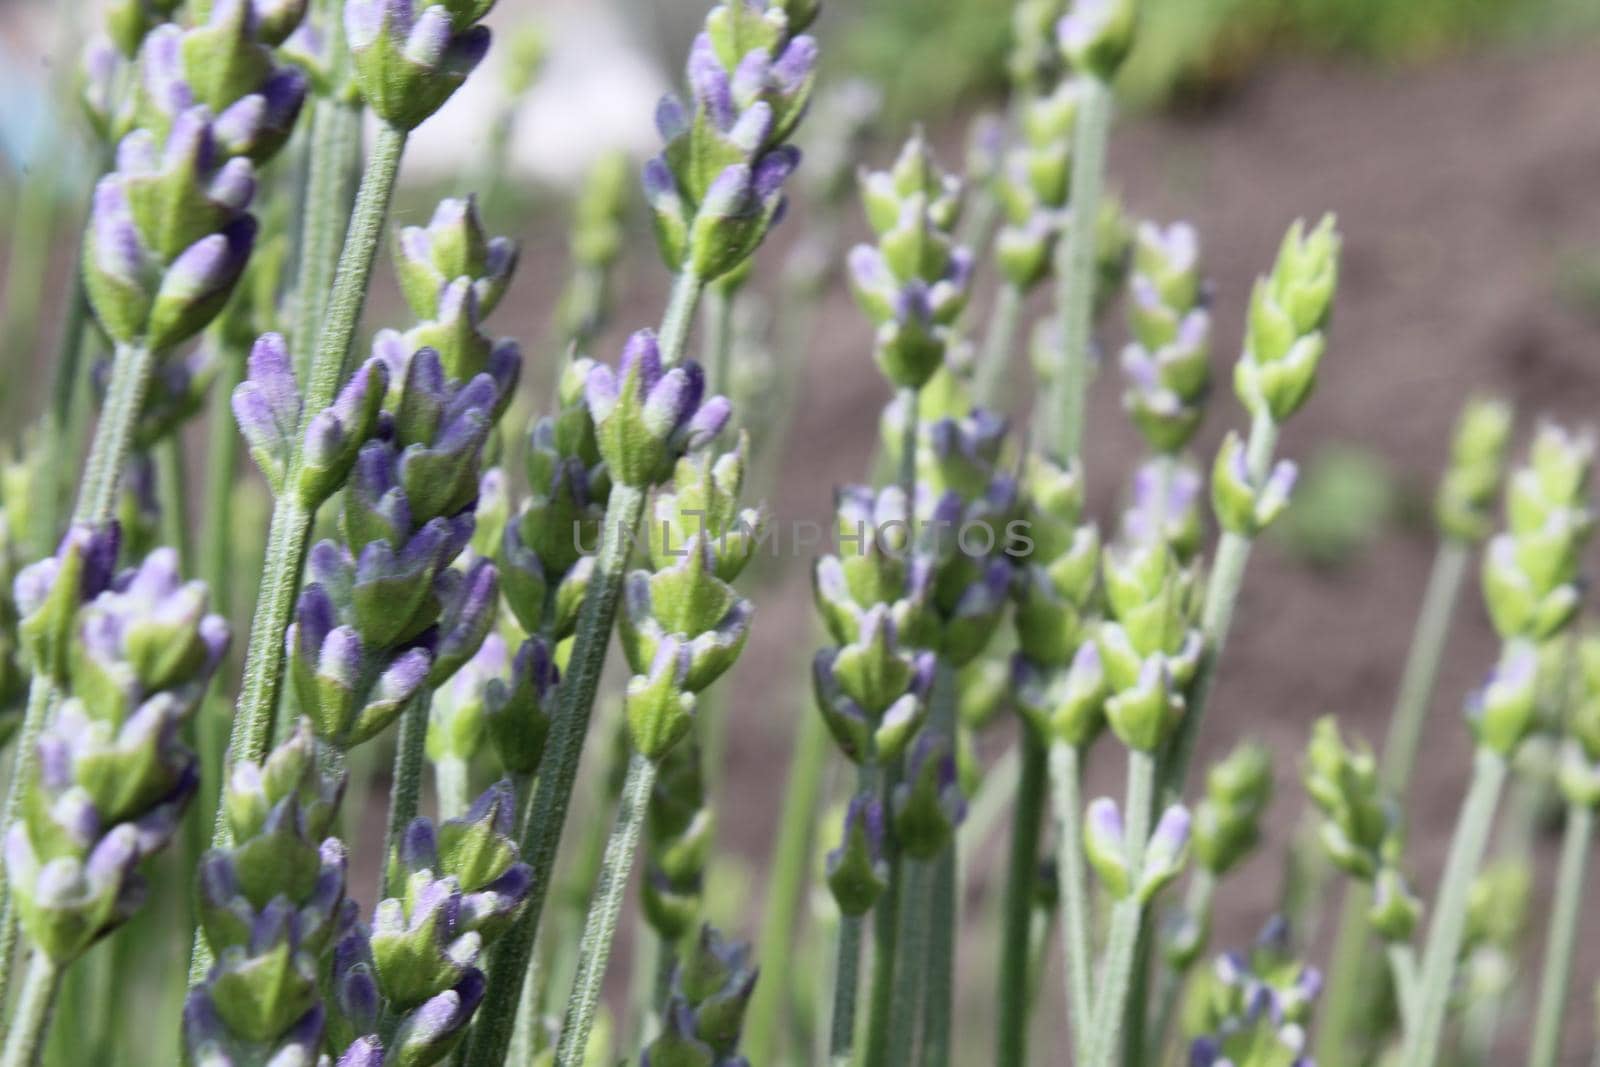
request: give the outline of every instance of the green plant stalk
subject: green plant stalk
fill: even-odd
[[[1507,761],[1496,753],[1481,747],[1475,752],[1473,777],[1458,820],[1438,894],[1424,952],[1416,1005],[1415,1026],[1408,1032],[1400,1062],[1403,1067],[1434,1067],[1439,1055],[1451,987],[1465,930],[1471,885],[1482,862],[1508,771]]]
[[[30,685],[28,702],[19,734],[16,740],[0,831],[6,831],[20,814],[22,794],[25,784],[32,776],[38,741],[57,693],[44,675],[36,675]],[[0,1034],[5,1032],[3,1009],[8,1002],[11,979],[17,968],[16,949],[20,932],[5,864],[0,864]]]
[[[1166,764],[1163,769],[1163,794],[1172,801],[1182,796],[1200,727],[1230,630],[1253,540],[1240,534],[1225,531],[1219,543],[1201,612],[1201,629],[1205,645],[1192,687],[1188,707],[1169,746]],[[1246,450],[1246,466],[1253,484],[1261,484],[1268,475],[1280,428],[1265,410],[1254,416]]]
[[[497,1067],[504,1059],[560,843],[599,682],[609,644],[627,559],[643,512],[646,492],[635,487],[617,485],[612,487],[603,524],[596,569],[584,597],[561,695],[561,704],[541,766],[532,815],[522,839],[522,854],[533,869],[533,889],[523,914],[498,945],[491,962],[489,988],[462,1058],[463,1067]],[[657,336],[663,367],[670,367],[680,359],[704,281],[687,268],[678,274]]]
[[[923,1061],[914,1054],[929,959],[931,914],[930,899],[935,861],[907,858],[902,859],[902,874],[897,912],[898,929],[895,941],[896,954],[888,1016],[886,1057],[882,1062],[891,1067],[903,1067]],[[869,1054],[868,1064],[878,1063]]]
[[[459,817],[470,808],[471,798],[468,762],[459,756],[450,755],[433,762],[439,817],[443,820]]]
[[[828,749],[828,731],[819,713],[805,713],[798,716],[794,732],[793,755],[786,784],[778,830],[768,868],[770,872],[759,941],[759,959],[778,961],[790,958],[795,938],[795,920],[810,868],[815,819]],[[747,1013],[743,1048],[753,1064],[777,1062],[794,975],[791,968],[769,967],[757,984]],[[844,971],[846,947],[840,944],[840,981],[848,976],[852,1039],[855,990],[859,962],[852,961],[848,972]],[[862,919],[842,917],[840,937],[855,936],[854,954],[859,955]],[[854,924],[853,933],[845,929]],[[836,1019],[839,1002],[835,1001]]]
[[[616,611],[620,589],[633,536],[642,515],[646,492],[633,486],[615,485],[610,492],[595,571],[581,606],[577,632],[561,694],[561,702],[542,761],[532,811],[523,834],[521,854],[533,869],[532,890],[522,915],[497,946],[491,961],[489,986],[462,1061],[464,1067],[498,1067],[503,1062],[556,859]]]
[[[1156,1064],[1164,1063],[1179,1005],[1192,965],[1192,961],[1181,968],[1170,963],[1163,968],[1157,996],[1157,1011],[1151,1032],[1150,1048],[1154,1050]],[[1192,922],[1198,915],[1208,926],[1217,884],[1216,875],[1206,868],[1200,867],[1195,870],[1188,887],[1183,907],[1184,915]]]
[[[26,975],[0,1061],[0,1067],[34,1067],[42,1051],[55,1001],[65,969],[44,953],[38,952],[33,955]]]
[[[302,462],[302,438],[297,427],[284,482],[286,488],[275,503],[247,649],[240,694],[230,732],[227,760],[259,762],[265,754],[281,691],[285,653],[284,638],[292,613],[315,514],[292,488],[298,481]],[[345,359],[359,320],[407,136],[405,132],[385,124],[380,130],[353,209],[316,354],[305,380],[303,411],[314,414],[332,403],[340,383]],[[210,960],[209,949],[197,930],[191,955],[191,985],[202,978]],[[212,846],[226,846],[232,837],[219,798],[212,833]]]
[[[1408,943],[1391,943],[1385,948],[1396,992],[1396,997],[1402,1021],[1403,1032],[1407,1031],[1414,1025],[1418,979],[1416,953]]]
[[[264,755],[282,683],[285,633],[289,623],[314,516],[290,487],[276,502],[268,534],[267,551],[247,653],[242,688],[230,737],[230,760],[259,761]],[[330,405],[340,384],[344,364],[363,308],[372,269],[406,141],[406,133],[386,124],[381,128],[359,190],[340,258],[315,356],[307,375],[303,408],[308,416]],[[285,479],[285,487],[295,486],[303,461],[300,436],[297,431]],[[227,827],[219,820],[213,836],[213,844],[227,844]]]
[[[1381,758],[1380,776],[1385,789],[1403,804],[1419,746],[1470,556],[1468,545],[1449,538],[1439,544],[1400,683]],[[1359,1007],[1362,978],[1369,956],[1370,925],[1367,918],[1372,892],[1366,883],[1350,882],[1345,890],[1322,1010],[1318,1060],[1330,1067],[1337,1067],[1349,1057],[1349,1039]]]
[[[1083,853],[1081,767],[1083,752],[1079,747],[1058,740],[1052,742],[1049,749],[1049,768],[1057,828],[1058,871],[1063,907],[1061,929],[1072,1039],[1077,1061],[1084,1057],[1093,1012],[1089,931],[1090,911]]]
[[[1528,1067],[1555,1067],[1560,1053],[1561,1038],[1579,932],[1590,851],[1594,836],[1594,810],[1585,804],[1569,804],[1539,991]]]
[[[1155,759],[1151,753],[1129,750],[1126,810],[1126,838],[1130,893],[1114,905],[1102,962],[1099,995],[1084,1057],[1085,1067],[1114,1067],[1120,1050],[1128,995],[1134,979],[1133,973],[1145,908],[1136,891],[1141,877],[1155,791]]]
[[[658,771],[655,763],[636,753],[630,760],[622,795],[594,898],[589,911],[579,951],[578,965],[556,1054],[556,1067],[582,1067],[600,996],[601,986],[608,962],[651,790]]]
[[[1381,782],[1402,804],[1418,752],[1423,729],[1432,700],[1443,655],[1447,643],[1471,553],[1469,544],[1453,539],[1445,539],[1438,548],[1400,684],[1381,758]]]
[[[427,724],[431,710],[432,690],[425,686],[412,700],[400,717],[386,819],[385,847],[379,869],[379,898],[402,895],[404,887],[397,879],[399,868],[390,863],[408,826],[419,814],[424,766],[426,762],[426,740]]]
[[[722,283],[708,287],[702,309],[703,324],[702,349],[702,362],[706,372],[708,389],[731,397],[732,381],[733,317],[737,292]]]
[[[55,151],[47,151],[37,166],[23,174],[7,250],[5,284],[0,300],[0,335],[4,340],[7,372],[12,382],[22,381],[34,370],[29,364],[34,356],[38,336],[39,310],[44,282],[50,271],[51,250],[57,219],[57,208],[61,190],[61,167]],[[8,389],[6,417],[10,426],[22,414],[13,407],[21,397]]]
[[[1056,376],[1058,389],[1056,450],[1064,457],[1076,456],[1081,451],[1096,270],[1096,225],[1104,187],[1106,154],[1110,128],[1112,93],[1109,85],[1096,76],[1080,75],[1081,96],[1075,130],[1069,205],[1071,224],[1057,251],[1058,305],[1062,326],[1062,346]]]
[[[1011,364],[1011,357],[1022,315],[1025,294],[1019,286],[1006,280],[999,288],[975,372],[973,388],[975,404],[986,406],[993,404],[1005,378],[1005,372]]]
[[[868,1023],[863,1061],[864,1067],[883,1067],[888,1062],[892,1008],[897,962],[896,958],[900,928],[899,911],[903,907],[901,886],[905,879],[905,862],[890,832],[885,835],[884,849],[889,871],[887,884],[874,909],[874,937]],[[881,770],[880,795],[887,821],[894,789],[901,779],[902,761],[897,758]]]
[[[997,1067],[1022,1067],[1027,1061],[1028,1024],[1030,1004],[1027,993],[1028,965],[1038,863],[1037,856],[1046,788],[1048,748],[1029,723],[1021,724],[1020,763],[1003,909],[997,1014]]]
[[[929,864],[925,892],[925,962],[916,972],[922,987],[922,1040],[919,1067],[948,1067],[954,1002],[955,932],[959,924],[957,893],[957,852],[953,837]],[[956,715],[957,683],[953,666],[940,661],[935,677],[930,727],[956,744]]]
[[[122,472],[132,444],[133,434],[156,363],[156,353],[144,344],[117,344],[105,404],[87,457],[74,513],[75,521],[101,524],[114,516]]]
[[[856,1006],[860,981],[859,974],[865,916],[841,916],[839,925],[838,950],[834,984],[829,1047],[829,1062],[832,1067],[851,1067],[854,1061],[854,1041],[856,1025]]]

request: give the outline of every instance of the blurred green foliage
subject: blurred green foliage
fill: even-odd
[[[1318,451],[1302,469],[1294,491],[1294,504],[1271,530],[1278,542],[1294,556],[1316,567],[1335,568],[1348,564],[1383,532],[1387,524],[1397,516],[1401,498],[1389,468],[1379,456],[1363,448],[1334,444]]]
[[[1574,28],[1600,26],[1600,7],[1591,0],[1148,0],[1138,43],[1122,75],[1120,87],[1128,98],[1144,104],[1165,104],[1179,97],[1210,96],[1231,86],[1269,55],[1284,50],[1351,55],[1383,62],[1407,62],[1431,57],[1453,48],[1491,40],[1518,39]],[[884,84],[891,115],[929,114],[975,95],[1001,92],[1010,28],[1011,0],[874,0],[862,6],[847,31],[835,25],[832,59],[842,66]]]

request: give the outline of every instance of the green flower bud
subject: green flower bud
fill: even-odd
[[[1540,673],[1536,648],[1528,642],[1512,641],[1504,646],[1501,657],[1484,685],[1468,697],[1466,714],[1479,745],[1509,760],[1536,725]]]
[[[1401,943],[1408,942],[1420,920],[1423,908],[1422,902],[1412,891],[1404,876],[1391,866],[1379,870],[1373,884],[1372,899],[1367,914],[1368,920],[1381,937],[1390,942]]]
[[[1122,899],[1130,895],[1131,885],[1124,824],[1116,801],[1106,797],[1100,797],[1090,803],[1086,812],[1083,831],[1085,855],[1112,899]]]
[[[948,737],[925,731],[919,735],[910,755],[904,781],[896,786],[892,799],[895,836],[905,853],[915,859],[930,861],[947,847],[965,813],[965,802],[957,781],[956,761]]]
[[[1494,399],[1476,398],[1468,402],[1456,422],[1449,462],[1435,499],[1435,520],[1443,536],[1466,543],[1475,543],[1487,537],[1491,528],[1491,509],[1503,474],[1514,417],[1510,404]]]
[[[1188,810],[1180,803],[1167,808],[1159,818],[1146,846],[1141,865],[1137,896],[1141,903],[1148,903],[1181,874],[1187,858],[1190,835],[1191,820]]]
[[[888,886],[889,870],[884,854],[885,826],[881,802],[869,792],[854,796],[845,815],[841,845],[827,855],[826,880],[842,915],[859,916],[868,913]]]
[[[1139,12],[1139,0],[1071,0],[1066,13],[1056,27],[1057,41],[1063,55],[1072,68],[1091,75],[1103,82],[1109,82],[1116,74],[1132,45]]]
[[[1267,414],[1280,423],[1304,403],[1315,384],[1318,367],[1325,347],[1325,330],[1338,276],[1338,261],[1341,240],[1330,214],[1308,236],[1299,220],[1288,231],[1271,274],[1258,280],[1252,295],[1245,340],[1245,351],[1235,369],[1235,388],[1242,403],[1253,412]]]
[[[692,665],[689,647],[676,636],[667,636],[659,644],[648,674],[635,675],[628,683],[624,699],[624,713],[635,750],[647,759],[657,763],[692,727],[696,704],[694,694],[685,685]]]
[[[1212,482],[1213,506],[1219,522],[1224,529],[1251,539],[1268,527],[1287,507],[1298,472],[1296,464],[1288,460],[1280,460],[1265,479],[1255,479],[1249,470],[1244,443],[1237,432],[1230,431],[1219,450],[1213,469]]]
[[[1317,721],[1307,751],[1304,782],[1308,795],[1325,818],[1318,832],[1325,850],[1337,867],[1360,879],[1370,881],[1399,849],[1401,842],[1396,812],[1380,791],[1376,761],[1367,746],[1346,747],[1334,716],[1325,716]]]
[[[1225,758],[1212,766],[1206,777],[1205,796],[1195,810],[1193,829],[1194,850],[1197,863],[1213,875],[1221,876],[1239,864],[1259,844],[1261,818],[1271,798],[1273,781],[1270,750],[1258,743],[1245,743],[1236,748]]]
[[[1013,662],[1013,695],[1017,708],[1043,737],[1059,740],[1079,749],[1087,749],[1099,735],[1105,724],[1105,702],[1107,693],[1097,645],[1091,640],[1080,645],[1069,667],[1037,666],[1019,655]]]

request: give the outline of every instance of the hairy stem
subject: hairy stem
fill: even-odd
[[[470,1043],[462,1059],[463,1067],[498,1067],[503,1059],[556,860],[597,689],[609,642],[627,559],[645,502],[644,490],[618,484],[611,489],[595,571],[580,609],[577,631],[560,695],[560,704],[543,757],[531,814],[521,841],[521,854],[533,869],[532,890],[522,915],[497,946],[490,967],[490,983]]]
[[[702,311],[704,333],[702,339],[702,362],[706,372],[708,389],[732,397],[732,385],[733,315],[736,292],[719,284],[711,286],[706,294]]]
[[[657,772],[656,764],[636,753],[630,761],[617,816],[606,850],[605,858],[580,945],[577,969],[556,1054],[556,1067],[579,1067],[583,1064],[621,909],[623,896],[629,879],[650,794]]]
[[[1061,348],[1056,377],[1059,392],[1055,447],[1062,456],[1075,456],[1080,452],[1089,364],[1089,352],[1096,270],[1096,222],[1103,192],[1106,152],[1110,126],[1111,88],[1103,80],[1088,74],[1079,77],[1082,92],[1075,132],[1069,206],[1071,217],[1067,234],[1058,244],[1056,270],[1058,281],[1057,303],[1061,320]]]
[[[1190,692],[1188,707],[1169,746],[1167,763],[1163,770],[1163,795],[1172,800],[1181,797],[1193,755],[1199,731],[1233,619],[1253,541],[1239,533],[1225,532],[1220,540],[1202,607],[1201,630],[1206,644]],[[1254,416],[1246,450],[1246,465],[1253,484],[1261,484],[1268,474],[1280,429],[1265,411]]]
[[[1422,963],[1414,1026],[1407,1034],[1400,1063],[1405,1067],[1434,1067],[1439,1055],[1449,997],[1465,931],[1470,890],[1484,854],[1508,770],[1504,757],[1480,747],[1475,755],[1472,781],[1458,820],[1436,901]]]
[[[778,830],[768,868],[769,874],[759,945],[758,959],[779,960],[790,958],[795,940],[795,918],[811,865],[815,821],[828,749],[828,733],[820,714],[801,714],[796,721],[792,756]],[[747,1012],[743,1048],[753,1064],[777,1062],[794,976],[791,968],[769,967],[757,984]],[[861,919],[844,918],[841,923],[841,938],[847,935],[844,928],[854,922],[855,952],[859,956]],[[852,985],[849,994],[853,1033],[854,1002],[858,963],[848,973]],[[845,947],[841,944],[841,969]]]
[[[269,527],[266,551],[246,655],[241,690],[230,732],[226,765],[242,760],[258,762],[265,756],[284,676],[285,640],[307,550],[314,514],[296,492],[302,461],[302,436],[297,430],[284,482],[285,489],[276,502]],[[386,124],[381,128],[359,190],[342,251],[316,355],[305,378],[302,421],[331,404],[343,375],[343,366],[365,302],[370,276],[406,141],[406,133]],[[191,956],[191,985],[200,980],[209,964],[209,949],[197,931]],[[212,831],[212,846],[228,845],[231,834],[219,799]]]
[[[1590,851],[1594,835],[1594,810],[1585,804],[1569,804],[1542,971],[1528,1067],[1554,1067],[1559,1058],[1563,1025],[1579,932]]]
[[[114,515],[121,477],[131,445],[134,431],[154,369],[157,354],[145,344],[117,344],[106,400],[85,465],[74,514],[76,522],[103,523]]]
[[[1118,1062],[1128,994],[1133,981],[1133,970],[1145,908],[1138,894],[1153,804],[1155,771],[1154,757],[1149,753],[1131,749],[1129,753],[1126,811],[1126,840],[1130,889],[1129,894],[1115,904],[1105,947],[1093,1025],[1086,1044],[1084,1067],[1111,1067]]]
[[[923,988],[927,977],[931,918],[929,907],[934,861],[905,858],[902,862],[903,872],[897,916],[896,955],[888,1017],[887,1058],[883,1061],[891,1067],[901,1067],[922,1061],[914,1056]]]
[[[39,1062],[49,1028],[51,1016],[65,969],[45,953],[37,951],[33,956],[23,983],[3,1052],[0,1056],[0,1067],[32,1067]]]
[[[1050,744],[1049,767],[1052,795],[1057,825],[1058,875],[1063,906],[1061,932],[1067,979],[1069,1017],[1073,1042],[1079,1061],[1083,1058],[1092,1020],[1091,972],[1089,923],[1090,913],[1083,851],[1081,777],[1082,749],[1057,739]]]
[[[949,1058],[954,994],[955,944],[954,932],[958,928],[956,849],[953,837],[935,858],[925,865],[928,869],[924,892],[925,962],[918,970],[923,992],[920,1067],[947,1067]],[[936,671],[929,725],[930,730],[948,737],[953,748],[956,743],[956,717],[957,683],[954,668],[941,660]]]
[[[1047,747],[1031,725],[1024,721],[1021,728],[1021,758],[1012,828],[1004,903],[998,995],[997,1067],[1022,1067],[1026,1063],[1029,1012],[1028,965],[1038,871],[1038,848],[1046,793]]]
[[[829,1049],[829,1062],[832,1067],[851,1067],[854,1061],[854,1041],[856,1025],[856,1007],[860,982],[859,975],[865,916],[842,916],[839,925],[838,950],[833,995]]]
[[[888,1062],[900,926],[899,913],[903,906],[901,885],[905,880],[906,865],[891,829],[885,836],[884,849],[889,875],[886,886],[874,909],[874,936],[869,1015],[864,1058],[864,1067],[881,1067]],[[879,786],[881,802],[886,816],[891,809],[894,788],[901,779],[901,760],[896,759],[884,768]]]
[[[41,674],[32,679],[22,726],[16,739],[3,816],[0,820],[0,833],[5,832],[19,815],[23,791],[32,777],[37,755],[38,741],[56,694],[48,679]],[[19,931],[15,906],[5,865],[0,862],[0,1010],[7,1004],[10,984],[18,961],[15,957]],[[5,1024],[0,1020],[0,1033]]]

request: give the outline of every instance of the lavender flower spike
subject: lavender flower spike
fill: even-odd
[[[709,442],[721,431],[732,411],[724,396],[704,397],[704,372],[692,360],[663,371],[660,350],[654,333],[645,329],[634,334],[625,346],[618,370],[599,363],[590,368],[584,391],[595,426],[601,454],[613,479],[618,483],[645,489],[668,478],[678,457]]]

